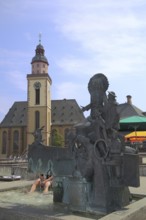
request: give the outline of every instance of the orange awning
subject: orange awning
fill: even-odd
[[[146,131],[135,131],[130,133],[126,135],[125,136],[125,140],[128,141],[128,140],[132,142],[141,142],[145,140],[146,140]]]

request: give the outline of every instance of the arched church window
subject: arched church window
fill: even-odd
[[[7,148],[7,140],[8,140],[7,136],[7,132],[5,131],[3,131],[2,136],[2,154],[6,154]]]
[[[35,93],[35,104],[38,105],[40,104],[40,93],[41,83],[40,82],[36,82],[34,83]]]
[[[14,154],[18,154],[19,150],[19,131],[17,130],[16,129],[13,133],[13,152]]]
[[[35,96],[36,100],[35,98],[35,104],[38,105],[40,104],[40,89],[36,89],[35,92],[36,92]]]

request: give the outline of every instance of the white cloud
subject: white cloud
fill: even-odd
[[[3,60],[1,59],[9,61],[8,60],[10,61],[13,60],[13,61],[18,59],[19,58],[23,59],[31,55],[27,52],[15,50],[12,50],[4,48],[1,47],[0,49],[1,53],[0,54],[0,59]]]
[[[13,100],[15,100],[15,96],[14,98],[12,94],[12,97],[11,94],[7,95],[3,95],[5,94],[1,95],[0,96],[0,101],[2,104],[0,110],[0,122],[4,119],[4,115],[5,116],[12,105],[13,104]]]
[[[145,37],[146,27],[146,16],[142,10],[143,6],[146,6],[145,1],[141,1],[135,0],[136,1],[103,0],[95,1],[97,0],[86,1],[80,0],[75,4],[63,0],[61,10],[57,11],[54,15],[57,30],[63,34],[67,39],[73,42],[77,42],[77,44],[84,53],[84,57],[78,59],[77,54],[73,57],[64,56],[58,63],[59,66],[69,74],[75,74],[76,70],[76,77],[79,72],[88,72],[93,69],[97,72],[108,72],[115,77],[125,73],[130,75],[138,73],[139,75],[138,69],[145,71],[146,43]],[[138,12],[141,8],[141,13]],[[89,55],[90,53],[90,57],[85,57]]]
[[[54,87],[53,95],[56,100],[56,98],[59,99],[65,99],[63,98],[70,99],[75,99],[79,102],[79,106],[81,104],[86,104],[84,103],[88,104],[87,101],[89,98],[88,90],[87,89],[87,85],[85,84],[81,84],[79,81],[78,83],[72,82],[66,82],[59,84],[55,84]]]
[[[64,70],[66,74],[73,74],[74,76],[79,74],[79,72],[82,72],[84,68],[86,68],[88,64],[87,65],[88,61],[87,60],[75,57],[71,57],[71,56],[69,57],[65,57],[61,59],[58,62],[57,60],[57,65]]]
[[[3,96],[5,95],[1,96],[0,95],[0,100],[2,104],[3,107],[0,109],[0,113],[5,114],[6,114],[6,113],[11,106],[10,105],[12,96],[11,98],[11,95],[7,96]]]
[[[27,92],[27,86],[26,75],[21,73],[22,72],[16,71],[12,71],[8,73],[8,79],[11,84],[13,84],[16,88],[25,92]]]
[[[37,0],[24,0],[26,1],[18,0],[9,1],[11,0],[6,0],[4,1],[0,1],[0,12],[1,16],[5,17],[5,22],[10,21],[10,17],[13,20],[20,21],[21,19],[21,23],[23,21],[36,21],[41,20],[45,18],[46,19],[53,13],[52,8],[52,1],[44,0],[43,1]]]

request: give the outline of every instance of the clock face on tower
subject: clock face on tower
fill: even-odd
[[[36,89],[40,89],[41,85],[41,83],[39,82],[35,82],[34,85],[35,90]]]

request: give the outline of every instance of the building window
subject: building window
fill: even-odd
[[[7,148],[7,138],[8,140],[7,136],[7,132],[5,130],[2,134],[2,154],[6,154]]]
[[[35,104],[38,105],[40,104],[40,89],[36,89],[35,92],[36,93],[35,96]]]
[[[40,113],[41,112],[37,111],[35,113],[35,129],[38,129],[40,126]]]
[[[19,150],[19,133],[16,129],[13,134],[13,152],[15,155],[18,154]]]
[[[35,104],[38,105],[40,104],[40,93],[41,83],[40,82],[36,82],[34,83],[35,93]]]

